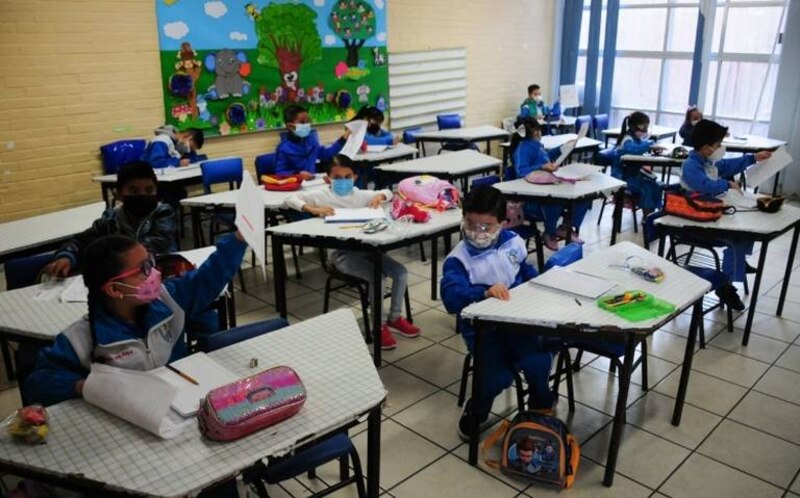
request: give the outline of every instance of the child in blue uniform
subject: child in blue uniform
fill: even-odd
[[[547,114],[548,110],[543,98],[541,88],[538,84],[534,84],[527,86],[528,98],[524,100],[520,107],[520,116],[523,117],[542,118]]]
[[[462,223],[463,240],[453,249],[444,262],[441,289],[442,300],[448,312],[457,314],[470,304],[489,298],[510,300],[510,289],[538,275],[536,269],[526,262],[527,252],[524,241],[512,231],[502,229],[501,223],[505,218],[505,199],[499,191],[492,187],[477,187],[469,192],[463,204],[464,216]],[[474,409],[481,425],[487,421],[495,397],[511,384],[516,371],[522,370],[528,384],[530,409],[551,413],[555,398],[548,384],[552,355],[543,349],[538,336],[510,331],[485,334],[481,344],[485,368],[481,380],[481,399],[468,401],[458,425],[458,433],[465,440],[467,436],[469,419]],[[459,318],[458,328],[469,350],[473,353],[475,332],[469,323]]]
[[[708,196],[719,196],[731,189],[742,191],[739,182],[724,179],[723,177],[732,177],[742,172],[757,161],[768,159],[772,153],[768,151],[762,151],[755,154],[746,154],[739,158],[725,159],[725,147],[721,144],[728,132],[727,128],[709,120],[699,120],[692,132],[691,139],[695,149],[689,153],[689,157],[683,164],[681,170],[681,187],[690,193],[695,192]],[[748,272],[755,271],[747,266],[746,257],[752,252],[753,242],[724,240],[725,249],[723,253],[723,272],[734,282],[742,282]]]
[[[686,111],[684,123],[682,125],[679,130],[679,134],[683,141],[682,144],[686,146],[693,146],[691,135],[694,128],[699,121],[703,119],[703,115],[697,106],[690,106]]]
[[[517,132],[512,135],[511,146],[514,167],[511,173],[517,178],[523,178],[532,171],[541,170],[555,172],[559,168],[553,162],[560,154],[560,147],[546,150],[541,142],[542,130],[537,120],[530,117],[518,119],[515,123],[515,128],[524,127],[525,135],[522,139]],[[544,219],[545,232],[543,238],[544,243],[547,248],[554,251],[558,249],[557,238],[566,238],[568,227],[563,225],[557,228],[558,221],[566,208],[563,204],[528,201],[525,205],[525,211],[528,216],[540,217]],[[572,241],[583,243],[577,234],[584,218],[591,205],[589,200],[576,204],[573,214],[572,223],[576,229],[572,236]]]
[[[341,151],[350,133],[347,129],[342,137],[331,145],[327,147],[320,145],[317,134],[313,133],[308,112],[305,108],[298,105],[290,105],[284,109],[284,121],[288,131],[276,149],[275,166],[275,173],[281,175],[299,174],[305,180],[313,178],[317,170],[316,161],[327,163],[337,154]]]
[[[612,168],[612,176],[627,182],[629,192],[637,198],[637,204],[642,210],[645,216],[662,207],[663,203],[663,186],[652,174],[649,167],[636,165],[623,167],[621,159],[622,155],[642,155],[652,150],[664,149],[650,139],[649,128],[650,121],[647,115],[641,112],[635,111],[624,119],[621,128],[621,137],[617,145],[615,162]]]
[[[365,136],[365,141],[367,145],[384,145],[389,146],[394,145],[397,141],[392,133],[382,128],[385,118],[384,114],[378,107],[368,105],[361,108],[353,119],[354,121],[359,120],[366,120],[368,123],[367,132]]]
[[[173,125],[167,125],[154,130],[155,137],[149,141],[142,156],[141,160],[149,164],[154,168],[161,168],[186,166],[193,162],[206,159],[206,156],[197,154],[197,150],[201,149],[204,143],[204,135],[202,130],[192,128],[184,131],[178,131]]]

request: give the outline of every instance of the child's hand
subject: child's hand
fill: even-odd
[[[395,145],[399,144],[402,140],[402,138],[400,134],[395,134],[393,137],[393,145]]]
[[[305,171],[302,171],[297,174],[299,175],[302,180],[307,181],[305,180],[310,180],[315,178],[315,175],[309,172]]]
[[[330,216],[334,215],[335,212],[333,208],[328,206],[323,206],[319,207],[307,207],[305,210],[315,216],[321,217]]]
[[[191,163],[190,159],[186,158],[184,158],[180,160],[179,165],[180,166],[182,167],[187,166]]]
[[[729,189],[734,190],[740,193],[742,192],[741,185],[737,182],[733,181],[729,181],[728,183],[729,185]]]
[[[542,167],[543,170],[551,172],[555,172],[558,168],[558,164],[557,166],[556,164],[551,162],[544,165]]]
[[[368,206],[371,208],[379,208],[382,202],[383,202],[387,199],[386,198],[384,194],[377,194],[370,200]]]
[[[487,298],[491,298],[491,297],[502,300],[509,300],[510,298],[509,290],[507,286],[499,283],[492,286],[484,293]]]
[[[44,268],[45,273],[51,277],[66,277],[70,270],[71,266],[70,259],[63,257],[55,260],[49,264]]]
[[[760,162],[770,158],[773,152],[769,151],[761,151],[757,153],[756,152],[755,157],[756,161]]]

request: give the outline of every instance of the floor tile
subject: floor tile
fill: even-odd
[[[635,427],[627,424],[623,435],[616,468],[618,472],[636,481],[654,489],[662,483],[690,453],[690,451]],[[611,432],[611,425],[582,447],[582,454],[596,461],[605,463],[607,456]]]
[[[612,416],[615,410],[618,390],[618,378],[607,373],[588,366],[573,375],[576,400],[593,408]],[[631,384],[628,395],[628,406],[643,393],[638,385]],[[562,381],[559,391],[563,395],[567,394],[566,381]]]
[[[441,345],[435,345],[397,362],[398,366],[411,372],[435,384],[440,387],[445,387],[460,379],[464,359],[463,355]]]
[[[648,386],[654,386],[665,378],[680,365],[648,355]],[[610,366],[610,360],[605,357],[599,357],[590,365],[594,368],[607,372]],[[631,379],[632,383],[639,385],[643,384],[642,376],[643,370],[640,365],[633,373]]]
[[[800,346],[792,345],[778,360],[775,365],[784,368],[792,370],[796,372],[800,372]]]
[[[671,424],[671,420],[675,403],[675,399],[651,391],[628,410],[628,422],[673,442],[693,449],[697,447],[723,418],[690,405],[684,405],[680,427],[676,427]]]
[[[763,296],[759,298],[757,305],[757,311],[762,313],[773,314],[776,312],[778,304],[778,297]],[[791,304],[785,305],[783,311],[782,318],[788,320],[800,323],[800,306],[792,306]]]
[[[392,363],[396,362],[415,353],[433,345],[434,342],[425,337],[421,336],[414,338],[407,338],[397,333],[393,334],[397,342],[397,347],[392,350],[386,350],[382,351],[381,358],[385,361]]]
[[[683,362],[684,354],[686,349],[687,339],[668,333],[658,331],[648,338],[648,352],[649,356],[658,358],[669,361],[673,363],[679,364]],[[695,349],[699,349],[699,344],[696,343]]]
[[[796,285],[790,282],[787,288],[787,292],[786,297],[787,304],[790,302],[796,303],[800,303],[800,285]],[[781,285],[776,285],[766,294],[772,297],[779,298],[781,291]]]
[[[720,415],[726,415],[747,392],[746,388],[737,385],[715,377],[693,370],[690,375],[686,398],[687,403],[704,409]],[[677,396],[681,370],[676,370],[653,390],[667,395],[673,398]]]
[[[751,387],[769,367],[767,364],[725,351],[713,348],[706,348],[695,355],[692,365],[693,369],[712,375],[745,387]]]
[[[800,424],[796,421],[800,421],[800,406],[757,392],[751,391],[731,413],[728,418],[800,445]]]
[[[767,363],[773,363],[787,348],[787,343],[755,334],[751,334],[747,347],[742,345],[742,336],[734,331],[734,333],[719,333],[709,344],[717,348],[732,352]]]
[[[388,420],[382,423],[380,461],[381,459],[380,477],[381,487],[393,492],[390,488],[425,467],[438,458],[445,454],[445,451],[392,421]],[[367,432],[354,437],[354,443],[365,464],[367,456]]]
[[[769,314],[757,312],[754,316],[752,328],[752,332],[761,335],[786,342],[792,342],[800,336],[800,328],[797,323]],[[745,328],[746,322],[746,314],[735,321],[735,327],[741,329]],[[741,333],[736,334],[741,336]]]
[[[777,498],[781,496],[782,490],[761,480],[755,478],[699,454],[693,454],[669,479],[659,490],[670,497],[691,498],[704,498],[716,496],[730,498]]]
[[[782,440],[735,422],[726,420],[722,422],[719,426],[700,447],[697,451],[700,453],[781,487],[787,487],[800,467],[800,446]]]
[[[503,498],[511,498],[517,495],[518,491],[489,475],[470,467],[467,463],[451,455],[447,455],[422,471],[411,479],[389,490],[396,498],[417,498],[427,496],[435,496],[439,498],[461,498],[465,496],[477,496]]]
[[[800,373],[779,367],[772,366],[767,372],[758,382],[755,386],[754,390],[800,405]]]
[[[249,323],[266,320],[280,317],[274,306],[267,305],[249,312],[247,313],[237,314],[237,326],[245,325]]]
[[[569,412],[568,405],[568,401],[565,396],[561,396],[556,407],[556,416],[562,420],[568,425],[570,432],[580,444],[584,444],[588,439],[611,421],[612,417],[589,407],[581,403],[576,403],[575,412]]]
[[[468,353],[468,349],[463,339],[460,334],[457,334],[445,340],[440,342],[442,345],[459,352],[465,355]]]
[[[794,492],[800,495],[800,477],[796,478],[794,482],[790,488],[792,492]]]
[[[414,324],[420,328],[422,336],[435,342],[443,341],[456,335],[456,320],[454,315],[449,315],[436,309],[429,309],[414,316]]]
[[[452,450],[462,443],[457,433],[457,425],[463,409],[457,406],[457,397],[446,391],[440,391],[428,397],[392,416],[392,419],[421,435],[433,441],[448,450]]]
[[[612,487],[605,487],[602,482],[604,477],[605,467],[583,457],[578,468],[578,473],[573,487],[566,491],[545,486],[540,484],[534,483],[525,491],[525,495],[536,498],[562,498],[566,497],[573,498],[642,498],[650,496],[652,491],[648,488],[629,479],[623,475],[616,473]]]
[[[436,387],[408,373],[393,366],[389,365],[380,369],[379,372],[381,379],[388,392],[387,398],[383,408],[383,413],[387,415],[393,414],[403,409],[436,391]]]

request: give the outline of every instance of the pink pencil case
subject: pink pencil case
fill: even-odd
[[[198,414],[198,421],[201,432],[210,439],[218,441],[231,441],[277,423],[297,413],[302,407],[306,399],[306,392],[302,382],[296,372],[288,366],[278,366],[215,389],[208,393],[201,404]]]

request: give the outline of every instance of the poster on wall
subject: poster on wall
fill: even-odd
[[[386,42],[386,0],[212,0],[156,0],[162,80],[166,123],[176,125],[179,129],[200,128],[209,136],[227,135],[283,128],[283,108],[296,103],[308,108],[312,123],[334,123],[350,120],[361,106],[371,104],[388,113],[388,72]]]

